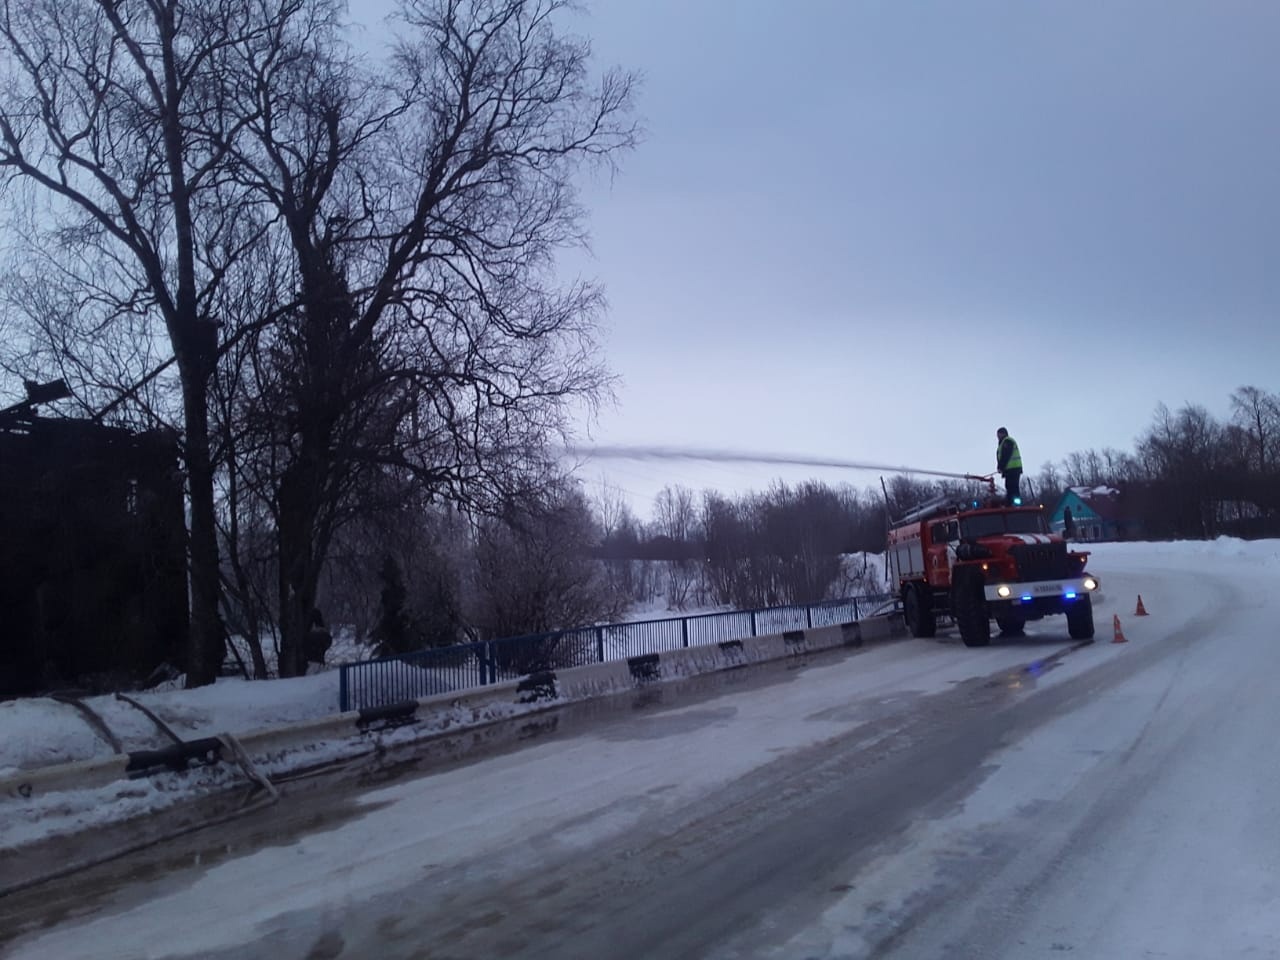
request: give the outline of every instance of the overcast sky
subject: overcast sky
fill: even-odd
[[[1269,0],[912,3],[901,0],[592,0],[574,26],[592,38],[600,65],[628,66],[645,76],[638,102],[648,135],[614,182],[588,182],[593,256],[565,261],[608,287],[607,358],[622,380],[617,409],[605,411],[589,436],[596,443],[744,448],[961,471],[991,470],[997,426],[1006,425],[1020,443],[1029,471],[1086,446],[1131,449],[1158,404],[1199,403],[1226,417],[1230,391],[1246,383],[1280,391],[1280,4]],[[731,488],[765,485],[777,469],[627,461],[587,467],[589,480],[607,472],[647,512],[647,501],[664,482]],[[843,476],[860,486],[876,482],[875,473]]]

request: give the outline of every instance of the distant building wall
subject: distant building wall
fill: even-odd
[[[50,687],[141,679],[163,661],[178,662],[188,623],[183,485],[173,436],[157,432],[137,434],[88,421],[32,418],[0,424],[0,694],[28,693]]]

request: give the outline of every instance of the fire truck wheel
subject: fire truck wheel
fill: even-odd
[[[1086,595],[1076,600],[1068,609],[1066,614],[1069,634],[1072,639],[1082,640],[1093,639],[1095,632],[1091,597]]]
[[[970,647],[980,647],[989,645],[991,632],[989,614],[984,595],[982,576],[976,572],[958,568],[954,574],[952,606],[954,618],[964,644]]]
[[[904,610],[907,627],[914,638],[930,638],[936,635],[936,620],[930,588],[922,584],[909,584],[904,592]]]
[[[1003,636],[1021,636],[1025,634],[1025,624],[1026,622],[1024,618],[1013,614],[1014,615],[996,616],[996,622]]]

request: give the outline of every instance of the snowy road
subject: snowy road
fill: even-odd
[[[1070,650],[1061,619],[1038,623],[1026,639],[977,652],[945,637],[817,658],[802,667],[732,675],[712,689],[648,692],[586,723],[567,723],[523,748],[352,795],[297,795],[256,821],[80,876],[54,892],[20,894],[0,902],[0,930],[13,957],[587,957],[1091,957],[1280,957],[1280,636],[1280,543],[1112,546],[1100,548],[1092,568],[1104,578],[1097,645]],[[1129,644],[1109,644],[1111,613],[1122,613]],[[1131,618],[1139,591],[1153,616]]]

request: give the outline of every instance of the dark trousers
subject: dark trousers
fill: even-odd
[[[1007,470],[1004,475],[1006,490],[1006,503],[1013,506],[1015,498],[1020,498],[1020,492],[1019,488],[1022,471],[1020,467],[1015,469]]]

